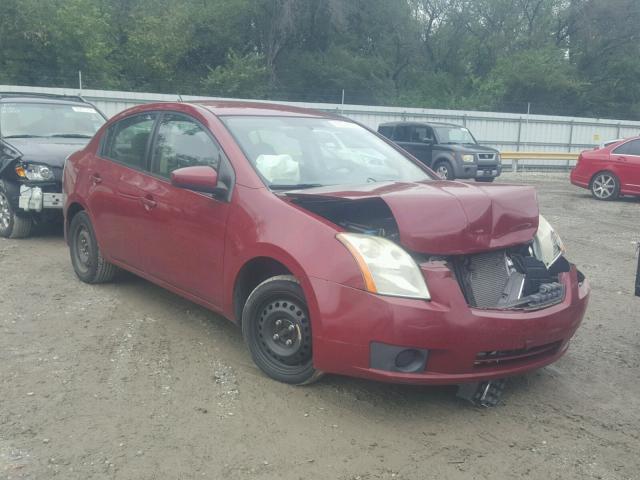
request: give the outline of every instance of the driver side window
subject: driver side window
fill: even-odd
[[[152,167],[152,172],[168,179],[172,171],[180,168],[194,166],[209,166],[217,171],[223,154],[221,149],[202,125],[190,118],[179,114],[164,114],[159,124],[153,152]]]

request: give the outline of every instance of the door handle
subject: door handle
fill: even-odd
[[[99,173],[95,173],[90,175],[91,180],[94,185],[100,184],[102,181],[102,179]]]
[[[141,201],[144,207],[147,211],[149,211],[157,206],[157,203],[150,194],[146,196],[141,198]]]

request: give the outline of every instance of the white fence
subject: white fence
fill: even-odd
[[[375,129],[380,123],[399,120],[448,122],[463,125],[470,129],[480,143],[509,152],[577,152],[594,147],[603,141],[632,136],[640,134],[640,122],[619,120],[556,116],[511,114],[505,113],[370,106],[291,102],[276,102],[342,114]],[[183,101],[213,99],[220,97],[203,97],[115,91],[87,90],[35,87],[0,85],[0,92],[23,92],[77,95],[81,93],[84,98],[93,103],[110,117],[129,107],[144,103],[183,100]],[[536,164],[543,166],[558,164],[549,160],[536,160]]]

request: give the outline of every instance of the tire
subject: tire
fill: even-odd
[[[3,182],[0,181],[0,236],[13,239],[24,238],[29,237],[32,231],[33,221],[30,216],[21,216],[12,206],[9,200],[9,195],[5,187]]]
[[[111,281],[114,277],[118,270],[118,267],[106,261],[103,257],[98,246],[93,228],[89,218],[85,211],[81,211],[73,217],[69,230],[69,241],[71,261],[75,272],[79,279],[86,283],[93,284],[103,283]]]
[[[490,183],[494,181],[496,179],[493,177],[489,178],[475,178],[476,182]]]
[[[594,175],[590,182],[590,189],[592,196],[598,200],[609,201],[617,199],[620,195],[620,182],[616,175],[608,171],[602,171]]]
[[[243,309],[242,318],[242,330],[244,339],[256,364],[266,375],[280,382],[297,385],[311,384],[323,375],[313,367],[311,324],[309,318],[307,306],[302,289],[295,277],[288,275],[280,275],[268,279],[257,286],[249,296]]]
[[[441,178],[448,180],[453,180],[455,177],[454,173],[453,168],[450,162],[446,160],[440,160],[435,163],[433,169]]]

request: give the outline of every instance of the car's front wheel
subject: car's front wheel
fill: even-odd
[[[596,173],[596,175],[591,179],[590,189],[595,199],[602,200],[613,200],[619,197],[620,191],[620,183],[616,175],[607,171]]]
[[[442,161],[438,161],[434,166],[434,171],[443,179],[450,180],[454,180],[454,174],[453,169],[451,165],[448,161],[444,160]]]
[[[258,285],[249,296],[245,304],[242,315],[242,327],[243,335],[254,361],[261,370],[273,379],[286,383],[299,385],[311,383],[320,377],[322,373],[313,368],[312,341],[312,334],[307,305],[303,292],[295,277],[288,275],[280,275],[268,279]]]
[[[93,227],[87,213],[83,211],[76,214],[71,221],[69,229],[69,234],[70,254],[73,267],[76,274],[83,282],[93,284],[111,281],[117,272],[118,268],[104,259],[97,243]]]
[[[18,214],[9,201],[9,194],[2,181],[0,181],[0,236],[13,239],[20,238],[26,238],[31,234],[33,223],[31,216],[22,216]]]

